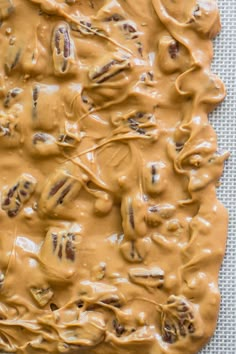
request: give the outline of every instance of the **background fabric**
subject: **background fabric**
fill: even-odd
[[[216,130],[218,135],[218,143],[221,150],[230,150],[231,156],[226,164],[221,186],[218,192],[218,197],[229,210],[230,219],[227,248],[226,254],[220,276],[220,288],[222,297],[221,308],[217,330],[214,337],[206,348],[201,351],[201,354],[236,354],[236,0],[218,0],[218,5],[221,13],[222,31],[215,41],[215,56],[212,68],[213,72],[217,73],[224,82],[227,89],[227,96],[223,104],[214,111],[210,118],[212,124]]]

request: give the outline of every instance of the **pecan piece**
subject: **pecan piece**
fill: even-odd
[[[8,17],[14,10],[14,5],[12,1],[13,0],[0,0],[0,21],[1,21]]]
[[[35,178],[28,174],[22,174],[18,180],[11,188],[7,188],[7,187],[3,190],[2,197],[2,204],[1,202],[2,209],[6,211],[9,217],[15,217],[19,212],[22,208],[25,203],[30,199],[35,190],[36,186],[36,182]]]
[[[46,157],[50,155],[58,154],[60,150],[56,140],[52,135],[41,132],[37,132],[39,133],[34,134],[32,138],[33,147],[35,151],[36,152],[40,155]]]
[[[19,94],[23,92],[24,91],[20,88],[17,88],[17,87],[9,91],[8,92],[5,98],[3,103],[5,108],[8,108],[10,105],[12,101],[12,99],[16,98]]]
[[[76,268],[76,246],[79,242],[79,238],[78,233],[71,230],[63,230],[56,228],[52,228],[47,232],[45,240],[41,248],[39,257],[41,264],[46,271],[49,278],[55,281],[68,280],[75,274]]]
[[[60,103],[61,97],[59,93],[59,85],[49,85],[35,82],[32,88],[32,124],[34,129],[38,129],[46,131],[54,131],[56,125],[58,121],[58,117],[61,113],[60,107],[61,105]]]
[[[6,73],[9,74],[16,68],[20,61],[21,56],[22,52],[22,49],[13,44],[9,46],[7,52],[6,57],[6,61],[4,66],[5,68]]]
[[[159,162],[150,162],[145,166],[143,171],[145,187],[146,192],[151,195],[156,195],[160,194],[165,191],[165,190],[167,186],[166,165],[161,161],[157,161]]]
[[[33,287],[29,289],[33,297],[40,306],[41,307],[43,307],[48,304],[48,303],[52,298],[54,294],[51,288],[49,287],[45,288],[41,288]]]
[[[79,192],[81,188],[81,184],[77,179],[73,177],[74,165],[69,163],[59,169],[49,177],[44,186],[39,203],[39,210],[44,213],[50,213],[55,215],[59,210],[67,204],[72,201]]]
[[[74,72],[73,71],[73,66],[75,63],[74,42],[71,38],[69,25],[65,22],[58,24],[55,28],[53,32],[52,40],[51,44],[53,55],[54,71],[56,75],[62,75]]]
[[[128,273],[131,281],[135,283],[136,284],[141,285],[145,287],[152,287],[157,288],[162,286],[164,282],[164,272],[161,268],[157,267],[150,267],[152,268],[145,267],[142,267],[138,268],[131,268]]]
[[[122,336],[122,333],[123,335],[125,331],[125,327],[121,324],[119,323],[117,319],[114,319],[112,323],[112,324],[117,336],[118,337]]]
[[[174,214],[176,209],[175,208],[173,205],[169,204],[160,204],[156,205],[153,205],[148,208],[146,218],[147,224],[151,227],[155,227],[159,226],[162,222],[163,220],[161,219],[167,219],[171,218]]]
[[[138,237],[142,237],[146,235],[147,229],[145,221],[145,201],[143,200],[143,196],[139,195],[133,196],[125,196],[122,200],[121,206],[122,224],[124,232],[126,238],[130,240],[134,240]]]
[[[105,18],[104,21],[108,22],[115,21],[113,22],[118,22],[124,20],[124,17],[118,13],[116,13],[112,14],[112,15]]]
[[[196,331],[199,324],[199,319],[197,316],[197,311],[192,303],[182,296],[177,296],[171,295],[167,301],[167,304],[163,305],[162,306],[161,323],[162,321],[162,337],[164,341],[169,343],[173,343],[188,335],[193,335]]]
[[[127,39],[137,39],[139,36],[139,32],[137,31],[136,24],[132,21],[123,21],[121,22],[120,23],[120,27],[122,31],[123,31],[126,38]]]
[[[112,78],[125,70],[129,69],[130,67],[130,61],[126,58],[115,58],[117,59],[112,59],[107,62],[103,65],[94,67],[90,70],[89,75],[90,80],[98,84],[104,83],[106,81]]]
[[[144,261],[151,248],[151,241],[149,238],[145,238],[136,241],[126,242],[120,246],[120,250],[122,255],[125,259],[126,260],[131,263],[140,263]]]

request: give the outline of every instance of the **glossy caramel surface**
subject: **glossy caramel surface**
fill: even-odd
[[[215,328],[219,308],[218,271],[224,254],[227,230],[227,212],[216,197],[216,189],[228,154],[217,151],[217,136],[208,121],[208,115],[224,98],[225,90],[221,81],[211,72],[212,40],[220,30],[219,14],[214,0],[66,0],[0,0],[0,187],[1,191],[0,230],[0,352],[23,354],[73,353],[90,354],[195,354],[208,341]]]

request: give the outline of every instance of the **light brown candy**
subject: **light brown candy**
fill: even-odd
[[[9,90],[5,97],[4,102],[4,107],[7,108],[12,105],[12,101],[14,101],[14,99],[18,97],[23,91],[24,90],[18,87],[16,87],[14,88],[10,90]]]
[[[34,129],[38,129],[46,131],[53,131],[58,124],[58,115],[60,115],[62,111],[62,103],[59,94],[59,85],[51,85],[43,84],[35,82],[32,87],[32,124]]]
[[[144,237],[147,233],[147,229],[145,221],[145,202],[142,196],[138,194],[136,195],[128,195],[123,197],[121,205],[122,226],[124,231],[125,236],[127,240],[135,240],[140,237]]]
[[[19,104],[14,104],[7,112],[1,111],[0,112],[0,137],[1,147],[4,148],[15,148],[19,146],[21,142],[21,132],[20,119],[19,119],[22,112],[22,106]]]

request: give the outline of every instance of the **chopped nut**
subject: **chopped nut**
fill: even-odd
[[[125,327],[121,324],[119,323],[117,319],[114,319],[113,322],[113,326],[115,330],[117,336],[120,337],[125,331]]]
[[[52,135],[41,132],[37,132],[39,133],[34,134],[32,139],[33,147],[36,153],[37,153],[42,156],[44,156],[46,157],[50,155],[58,154],[60,150],[59,151],[59,147],[57,144],[56,139]]]
[[[158,267],[150,267],[152,268],[145,267],[139,268],[131,268],[129,271],[129,276],[132,282],[137,283],[135,284],[141,285],[147,287],[153,287],[157,288],[162,286],[164,282],[164,271]]]
[[[124,20],[124,17],[121,15],[117,13],[115,13],[105,19],[106,22],[110,22],[112,21],[116,22]]]
[[[132,241],[130,242],[126,242],[121,245],[120,248],[121,253],[125,259],[126,260],[131,263],[139,263],[144,261],[151,247],[151,241],[148,237],[143,239],[137,240],[136,242]]]
[[[57,213],[57,209],[63,207],[72,200],[79,192],[81,187],[81,183],[77,179],[73,178],[72,174],[74,169],[73,165],[67,164],[59,169],[49,177],[42,191],[40,200],[39,201],[39,208],[41,212],[54,214]]]
[[[25,203],[30,199],[35,190],[36,186],[36,182],[35,178],[28,174],[22,174],[17,182],[10,188],[6,188],[3,190],[2,197],[2,209],[6,211],[9,217],[15,217],[19,212],[22,208]]]
[[[195,315],[196,311],[193,304],[184,297],[182,296],[177,296],[171,295],[168,300],[166,304],[162,306],[162,313],[161,317],[162,325],[162,336],[164,341],[169,343],[173,343],[188,335],[193,335],[196,330],[196,319]]]
[[[162,193],[165,189],[167,185],[167,180],[165,175],[166,173],[166,168],[165,164],[161,161],[157,161],[159,162],[151,162],[146,165],[143,172],[144,176],[145,188],[147,193],[154,196]]]
[[[135,22],[131,21],[124,20],[126,21],[119,22],[120,29],[122,30],[127,40],[128,39],[137,39],[139,36],[139,32],[137,30]]]
[[[67,23],[63,22],[56,26],[53,32],[51,47],[52,46],[53,57],[54,69],[56,75],[63,75],[72,72],[72,68],[75,61],[74,44],[70,36],[70,29]]]
[[[98,84],[104,83],[104,82],[117,75],[123,71],[129,68],[130,68],[130,61],[126,58],[118,58],[116,59],[112,59],[106,63],[107,64],[101,66],[97,66],[90,70],[89,75],[90,80],[95,82]]]
[[[41,307],[44,307],[52,298],[54,294],[51,288],[36,288],[32,287],[30,290],[31,293],[34,298]]]
[[[13,98],[17,97],[21,92],[22,94],[23,90],[21,88],[17,88],[17,87],[9,91],[8,92],[4,100],[4,107],[7,108],[9,107],[11,103]]]

